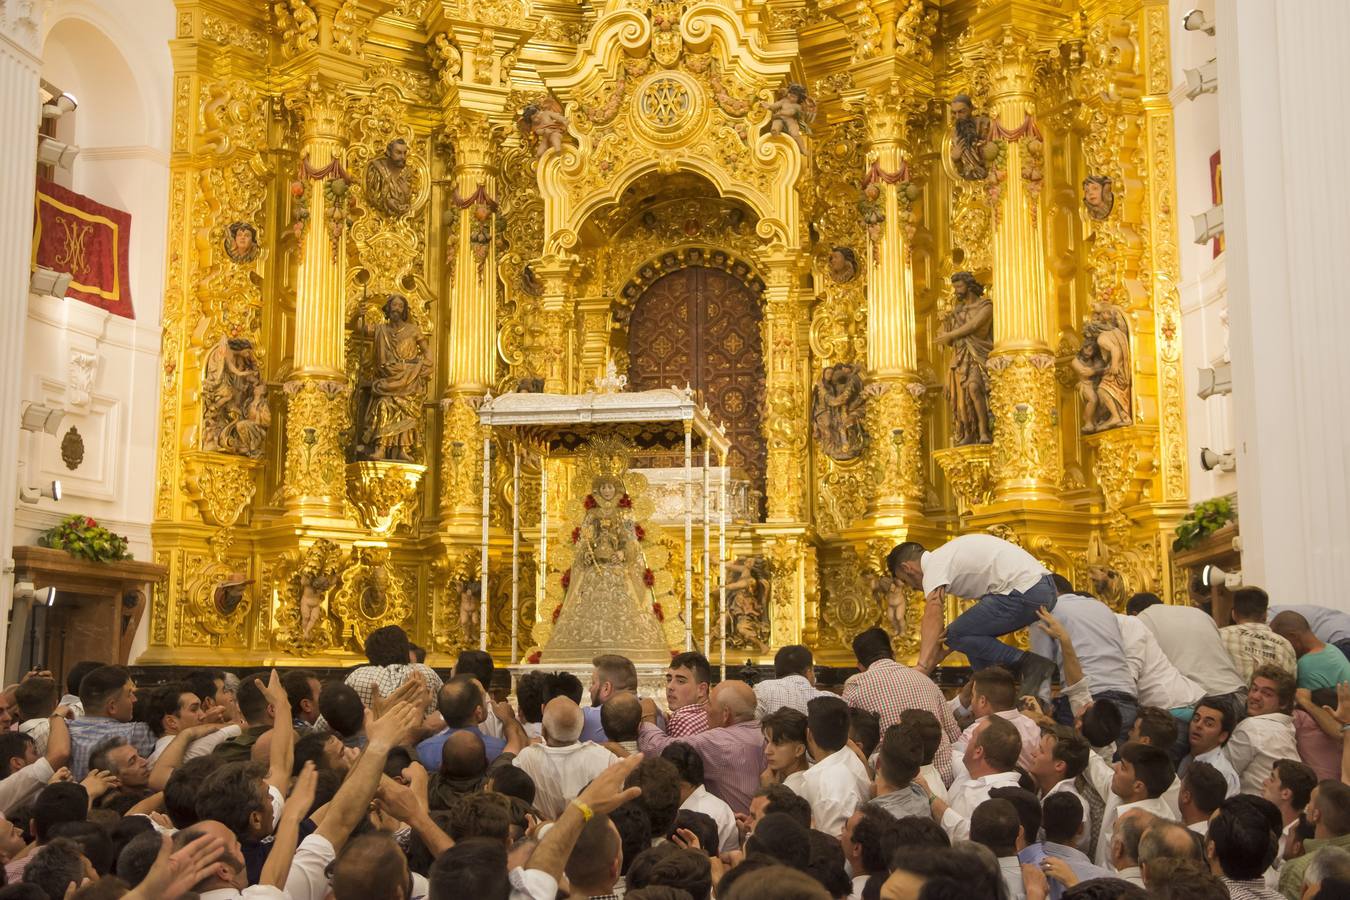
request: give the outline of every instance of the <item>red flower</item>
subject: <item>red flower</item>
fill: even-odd
[[[654,575],[651,569],[649,568],[644,570],[643,577],[643,581],[646,586],[650,588],[654,585]]]
[[[653,603],[652,610],[659,622],[664,622],[664,613],[660,603]]]
[[[540,663],[541,659],[541,651],[536,651],[527,656],[527,661],[529,664],[536,665]]]
[[[85,526],[91,528],[98,527],[96,522],[93,518],[85,517]]]
[[[557,622],[560,616],[561,610],[560,604],[557,608],[556,606],[551,617],[553,623]]]
[[[631,509],[632,505],[632,501],[628,494],[624,493],[618,501],[618,507],[625,509]]]
[[[570,582],[570,570],[563,573],[561,577],[561,584],[564,590],[568,589]]]
[[[672,649],[670,652],[672,660],[673,659],[679,656],[680,651]]]
[[[575,527],[571,535],[571,542],[575,544],[579,540],[580,534],[580,527]]]
[[[587,511],[596,507],[597,503],[592,495],[588,494],[584,500],[583,505]]]
[[[639,541],[643,541],[645,538],[645,529],[640,525],[635,525],[634,529],[636,538]]]

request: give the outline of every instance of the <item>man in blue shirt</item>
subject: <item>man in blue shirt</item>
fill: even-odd
[[[1093,864],[1086,854],[1077,848],[1086,825],[1082,802],[1076,794],[1065,791],[1047,795],[1042,804],[1042,826],[1044,837],[1041,847],[1043,858],[1040,863],[1048,876],[1051,900],[1058,900],[1066,890],[1066,880],[1075,883],[1092,879],[1113,877],[1112,873]]]
[[[1071,592],[1065,582],[1056,575],[1057,587],[1060,591],[1053,615],[1069,637],[1094,700],[1109,699],[1119,707],[1122,715],[1122,741],[1127,740],[1127,733],[1137,710],[1137,688],[1128,665],[1121,630],[1113,610],[1095,598]],[[1052,660],[1058,665],[1062,664],[1062,655],[1058,644],[1041,625],[1029,629],[1031,651]],[[1044,699],[1049,699],[1049,685],[1047,681],[1041,694]]]
[[[482,739],[488,762],[495,760],[504,750],[507,742],[482,732],[478,726],[487,718],[483,692],[476,679],[469,675],[461,675],[453,678],[442,686],[437,695],[437,708],[446,723],[446,728],[418,744],[416,749],[419,760],[429,772],[440,770],[442,749],[450,733],[462,730],[472,731]],[[509,720],[516,729],[521,728],[512,715]]]

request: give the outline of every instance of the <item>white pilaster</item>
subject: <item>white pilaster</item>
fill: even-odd
[[[1223,154],[1231,356],[1233,360],[1236,448],[1244,568],[1248,582],[1265,586],[1277,602],[1313,603],[1350,609],[1350,440],[1350,359],[1344,350],[1350,327],[1343,268],[1350,241],[1350,199],[1343,156],[1350,130],[1341,110],[1350,67],[1341,39],[1350,29],[1350,5],[1341,0],[1220,0],[1216,11],[1221,144]]]
[[[24,357],[24,331],[28,306],[37,133],[40,121],[39,72],[39,31],[47,0],[4,0],[0,8],[0,228],[0,558],[6,571],[0,577],[0,656],[6,651],[13,584],[12,564],[20,411],[22,396],[21,380]]]

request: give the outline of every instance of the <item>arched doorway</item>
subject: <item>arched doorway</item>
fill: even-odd
[[[762,310],[758,298],[740,279],[720,269],[691,266],[661,276],[642,293],[632,311],[628,335],[630,387],[636,391],[688,384],[702,393],[714,419],[726,424],[731,445],[727,463],[747,477],[753,490],[763,497],[766,453],[762,422],[765,387],[765,371],[761,335]]]

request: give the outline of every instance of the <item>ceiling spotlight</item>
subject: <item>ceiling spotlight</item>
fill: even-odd
[[[51,296],[59,298],[65,298],[73,278],[71,273],[59,272],[50,268],[38,267],[32,273],[30,277],[30,291],[35,294]]]
[[[1193,243],[1203,245],[1213,240],[1222,234],[1224,230],[1224,211],[1221,203],[1200,214],[1192,216],[1194,233]]]
[[[1202,448],[1200,454],[1200,466],[1205,471],[1212,471],[1216,469],[1222,472],[1234,472],[1236,465],[1234,452],[1219,453],[1209,448]]]
[[[1230,362],[1225,362],[1211,368],[1202,368],[1198,369],[1199,379],[1199,387],[1197,393],[1200,399],[1207,399],[1212,396],[1232,394],[1232,375]]]
[[[39,403],[28,402],[23,405],[21,412],[21,428],[28,431],[39,432],[56,435],[65,413],[62,409],[52,408]]]
[[[49,485],[38,487],[20,487],[19,498],[23,503],[34,504],[39,502],[40,498],[46,498],[58,503],[62,496],[62,488],[60,480],[53,480]]]
[[[1216,92],[1218,85],[1217,59],[1211,59],[1210,61],[1196,68],[1182,70],[1187,84],[1186,97],[1193,101],[1202,94]]]
[[[1183,16],[1182,22],[1184,30],[1196,32],[1203,32],[1210,36],[1215,36],[1215,25],[1209,22],[1204,11],[1200,9],[1192,9]]]
[[[40,135],[37,157],[40,164],[58,167],[69,170],[80,152],[81,148],[63,143],[45,135]]]

